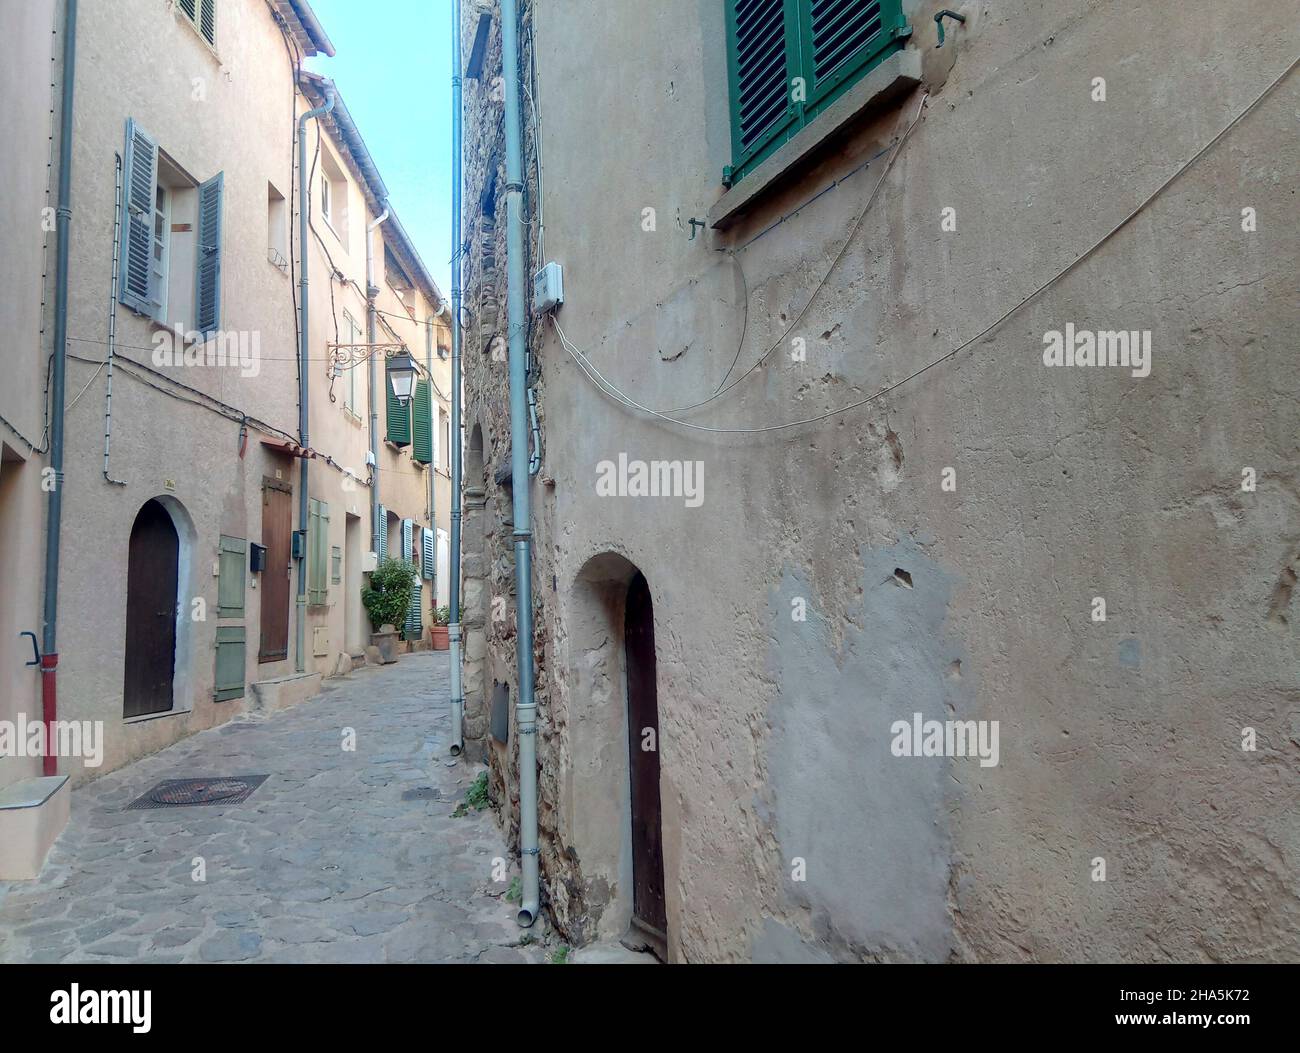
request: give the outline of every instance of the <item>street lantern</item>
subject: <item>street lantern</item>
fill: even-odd
[[[408,351],[404,348],[390,359],[387,364],[387,370],[394,395],[402,405],[408,404],[411,399],[417,372],[415,363]]]

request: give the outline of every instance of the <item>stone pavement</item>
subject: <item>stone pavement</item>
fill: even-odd
[[[510,859],[490,811],[451,816],[479,770],[461,762],[448,764],[449,659],[444,651],[406,655],[396,666],[363,668],[327,682],[317,698],[266,718],[244,718],[190,738],[73,791],[71,821],[52,850],[38,881],[0,883],[0,962],[195,962],[540,962],[559,945],[546,946],[542,919],[525,935],[505,894],[517,869],[510,863],[504,882],[493,882],[493,858]],[[163,778],[267,774],[267,780],[242,804],[127,811],[126,806]],[[342,749],[345,728],[355,729],[355,753]],[[194,881],[197,856],[204,861],[206,881]]]

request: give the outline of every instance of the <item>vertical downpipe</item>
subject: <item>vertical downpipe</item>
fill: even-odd
[[[452,97],[452,227],[451,288],[452,320],[451,324],[452,360],[450,444],[451,468],[451,560],[449,590],[449,622],[448,629],[451,669],[451,722],[449,751],[452,756],[459,756],[463,750],[463,725],[462,632],[460,606],[462,496],[461,415],[462,388],[461,361],[461,259],[462,103],[461,0],[453,0]]]
[[[60,114],[60,133],[57,212],[55,311],[52,360],[49,465],[54,477],[54,488],[50,491],[46,527],[43,610],[42,685],[42,715],[46,725],[46,746],[43,761],[43,775],[57,775],[57,759],[51,747],[57,715],[57,627],[62,493],[65,482],[63,470],[69,258],[70,254],[72,137],[76,38],[77,0],[66,0]]]
[[[381,499],[379,460],[380,453],[378,415],[378,404],[377,365],[372,347],[377,341],[377,316],[376,299],[378,292],[374,270],[373,233],[390,215],[387,199],[384,199],[382,214],[367,226],[366,241],[366,255],[367,343],[372,346],[368,351],[368,385],[369,441],[371,454],[374,459],[371,474],[371,539],[372,551],[379,553],[379,531],[386,528],[386,524],[380,524],[379,511]]]
[[[518,692],[517,725],[519,756],[520,829],[523,885],[517,920],[522,927],[531,926],[539,910],[539,883],[536,730],[533,658],[534,639],[531,588],[531,534],[529,452],[529,424],[527,394],[527,344],[525,306],[526,286],[522,212],[523,178],[517,0],[502,0],[503,71],[505,86],[506,190],[507,214],[507,297],[512,478],[516,567]]]
[[[299,442],[301,447],[299,493],[299,528],[302,544],[302,554],[299,560],[297,584],[295,644],[295,672],[306,672],[305,652],[306,644],[307,580],[308,569],[307,548],[309,465],[309,315],[308,303],[309,217],[310,202],[306,153],[306,126],[309,121],[329,113],[336,103],[333,83],[325,84],[326,105],[304,112],[298,119],[298,147],[300,216],[299,387]]]

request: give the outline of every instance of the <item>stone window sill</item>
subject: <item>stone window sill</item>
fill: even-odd
[[[917,49],[904,49],[893,54],[859,81],[832,105],[724,194],[708,212],[709,227],[726,230],[777,189],[806,169],[815,158],[858,125],[916,87],[921,82],[921,58]]]

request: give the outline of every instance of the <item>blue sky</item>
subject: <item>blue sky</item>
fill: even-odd
[[[449,296],[450,268],[451,0],[309,0],[335,48],[335,58],[320,56],[307,61],[311,70],[334,79],[390,191],[390,201],[443,294]]]

